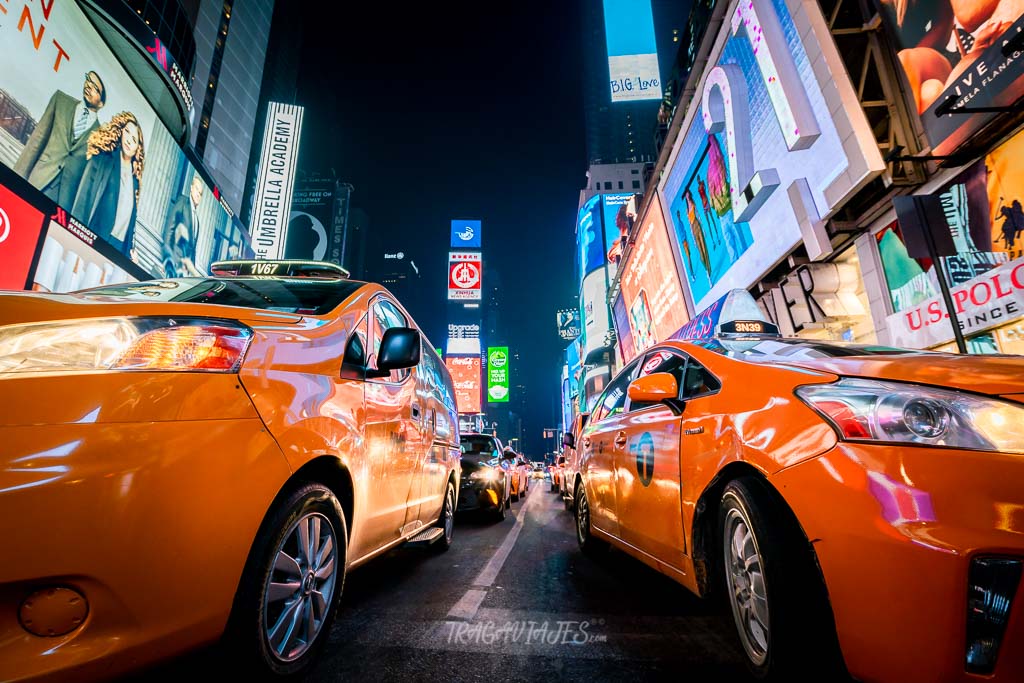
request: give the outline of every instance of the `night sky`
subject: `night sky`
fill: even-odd
[[[318,171],[334,168],[340,178],[356,186],[351,203],[369,213],[371,232],[367,248],[367,264],[383,251],[403,251],[415,260],[431,293],[427,303],[409,310],[437,347],[443,345],[446,328],[446,272],[450,219],[481,218],[485,264],[498,270],[504,287],[500,317],[501,339],[483,340],[521,352],[521,375],[530,399],[524,419],[524,450],[531,458],[544,452],[541,429],[555,425],[564,343],[556,336],[555,310],[579,303],[573,283],[574,226],[579,193],[586,181],[581,84],[582,55],[578,0],[539,0],[492,4],[479,2],[343,3],[344,11],[330,18],[319,7],[305,16],[298,103],[306,107],[299,168]]]

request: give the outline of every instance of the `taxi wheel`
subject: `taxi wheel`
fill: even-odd
[[[245,569],[225,637],[233,663],[247,669],[257,678],[298,675],[309,667],[326,641],[339,604],[345,577],[347,545],[347,530],[340,504],[331,490],[319,484],[305,484],[283,499],[268,515],[255,542]]]
[[[828,680],[845,679],[827,596],[808,544],[798,526],[760,481],[746,478],[729,483],[722,496],[719,517],[725,587],[736,627],[750,670],[759,679],[787,681],[809,670],[825,673]]]
[[[594,556],[601,554],[608,549],[608,543],[593,536],[591,526],[589,502],[587,498],[584,486],[581,482],[576,488],[576,536],[580,550],[585,554]]]
[[[454,529],[455,501],[455,490],[453,484],[449,481],[447,485],[444,504],[438,520],[435,525],[444,530],[444,534],[441,538],[434,542],[431,547],[438,552],[445,552],[451,547]]]
[[[495,520],[499,522],[503,521],[506,517],[506,510],[508,506],[504,491],[502,491],[499,500],[499,502],[494,511],[493,515]]]

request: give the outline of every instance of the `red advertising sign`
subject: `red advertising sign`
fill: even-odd
[[[459,414],[477,414],[481,412],[481,386],[482,364],[480,356],[454,357],[449,356],[445,361],[451,375],[455,389],[457,407]]]
[[[43,225],[43,214],[34,208],[5,187],[0,186],[0,265],[0,289],[21,290],[26,288],[29,273],[39,240]]]
[[[481,256],[479,252],[450,252],[449,259],[449,269],[448,300],[461,301],[477,301],[481,299],[481,285],[482,279]]]
[[[683,295],[683,291],[668,235],[668,229],[662,213],[659,200],[651,201],[637,231],[635,243],[621,269],[621,286],[636,353],[641,353],[652,345],[665,339],[687,322],[688,317]]]

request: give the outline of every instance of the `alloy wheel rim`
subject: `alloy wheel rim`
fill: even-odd
[[[585,495],[581,490],[577,518],[577,529],[580,540],[585,540],[587,528],[589,523],[589,512],[587,500]]]
[[[727,515],[724,536],[726,568],[730,603],[741,641],[747,655],[755,665],[763,665],[767,658],[770,641],[769,622],[769,608],[763,571],[763,561],[757,546],[757,542],[745,517],[737,509],[731,509]]]
[[[329,519],[320,513],[310,513],[303,516],[290,527],[276,553],[274,563],[264,589],[263,632],[272,655],[281,662],[295,661],[306,653],[318,637],[327,618],[329,608],[332,603],[338,575],[338,554],[336,533]]]

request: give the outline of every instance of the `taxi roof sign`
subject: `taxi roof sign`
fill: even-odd
[[[292,277],[326,279],[347,279],[350,274],[346,269],[334,263],[303,260],[233,260],[216,262],[211,265],[211,271],[214,276],[224,277],[237,276],[272,277]]]
[[[779,329],[776,325],[767,320],[764,313],[748,291],[741,289],[735,289],[728,292],[697,315],[670,337],[671,340],[705,340],[725,336],[731,337],[756,335],[763,336],[780,337]]]

